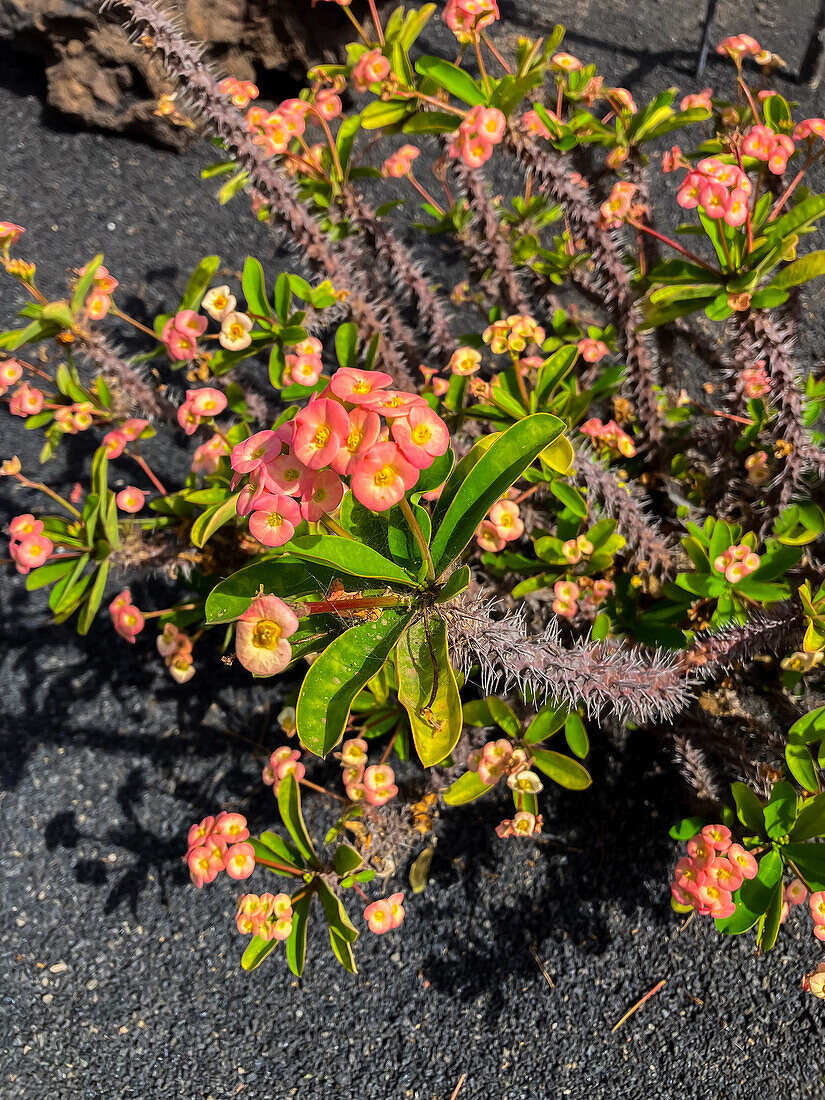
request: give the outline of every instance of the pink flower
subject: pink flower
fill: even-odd
[[[485,108],[479,105],[472,107],[461,123],[448,150],[450,156],[462,159],[471,168],[479,167],[490,158],[494,145],[501,141],[506,125],[506,119],[502,112],[493,107]]]
[[[748,212],[748,201],[747,196],[743,190],[736,188],[730,193],[729,202],[724,217],[727,224],[736,227],[740,226],[747,220]]]
[[[443,20],[453,32],[460,42],[469,42],[475,37],[479,30],[497,21],[500,17],[497,0],[447,0],[442,16]]]
[[[792,135],[794,141],[797,141],[810,138],[814,135],[825,141],[825,119],[819,118],[810,118],[799,123],[795,128]]]
[[[505,500],[496,502],[489,511],[489,519],[500,538],[507,542],[520,538],[524,531],[524,522],[520,519],[518,506],[514,501]]]
[[[429,407],[423,398],[415,394],[398,391],[381,391],[371,394],[364,402],[365,406],[389,419],[408,416],[410,411],[414,407]]]
[[[102,320],[108,313],[111,306],[111,296],[98,289],[94,289],[87,297],[85,303],[85,308],[86,314],[89,320],[94,321]]]
[[[722,219],[726,215],[729,203],[729,194],[726,187],[718,181],[711,179],[706,182],[699,193],[699,203],[708,217],[714,220]]]
[[[217,471],[221,456],[226,453],[226,442],[217,434],[205,443],[198,446],[194,453],[191,466],[193,472],[201,471],[211,474]]]
[[[280,454],[281,444],[274,431],[265,430],[255,434],[233,447],[230,462],[234,471],[239,474],[251,473]]]
[[[609,349],[603,341],[588,337],[583,339],[578,342],[578,347],[584,360],[589,363],[596,363],[600,361],[609,353]]]
[[[447,451],[450,439],[448,427],[441,418],[427,406],[415,406],[410,409],[408,417],[394,419],[391,426],[391,434],[406,459],[417,469],[427,469],[436,458]]]
[[[259,542],[266,546],[283,546],[294,536],[295,527],[300,523],[301,511],[296,501],[289,496],[263,493],[254,502],[254,510],[249,521],[250,532]]]
[[[23,375],[23,366],[15,359],[9,359],[0,363],[0,387],[3,393],[9,387],[17,383]]]
[[[223,868],[223,858],[219,846],[214,844],[209,847],[204,845],[193,848],[188,852],[187,859],[191,880],[196,887],[201,888],[214,880]]]
[[[237,311],[233,311],[225,315],[221,322],[221,329],[219,337],[219,343],[224,349],[232,351],[243,350],[251,344],[251,337],[250,333],[253,323],[251,319],[245,314]]]
[[[10,546],[10,553],[15,563],[18,572],[25,575],[33,568],[43,565],[52,553],[54,548],[52,541],[45,535],[41,533],[25,535],[20,541],[13,540]]]
[[[825,891],[811,892],[809,900],[809,905],[812,918],[815,924],[819,926],[825,926]]]
[[[360,92],[367,92],[371,85],[382,81],[390,74],[390,62],[384,57],[379,48],[374,48],[361,55],[352,71],[352,79],[355,89]]]
[[[136,418],[130,418],[121,425],[120,431],[126,440],[130,442],[137,440],[143,431],[148,425],[148,420]]]
[[[363,370],[355,368],[341,368],[332,375],[329,388],[334,395],[341,401],[357,405],[367,405],[378,396],[392,384],[391,376],[383,372]]]
[[[293,448],[296,456],[309,469],[318,470],[331,464],[347,437],[349,429],[349,418],[347,412],[338,402],[325,398],[320,398],[298,412],[294,419]]]
[[[116,506],[123,511],[130,513],[137,513],[143,508],[146,494],[135,486],[128,486],[116,495]]]
[[[286,362],[289,369],[289,377],[293,383],[308,387],[314,386],[320,378],[323,368],[321,357],[317,355],[286,355]]]
[[[291,660],[292,650],[287,640],[298,628],[298,620],[294,613],[280,598],[270,594],[257,597],[236,624],[236,653],[239,661],[247,670],[258,676],[271,676],[284,670]]]
[[[804,903],[808,896],[808,890],[804,883],[799,879],[795,878],[785,887],[784,894],[784,901],[790,905],[794,906],[799,905]]]
[[[498,552],[504,548],[506,544],[504,539],[500,535],[497,528],[488,520],[484,520],[479,526],[476,533],[476,541],[482,550],[490,552]]]
[[[408,462],[395,442],[377,443],[363,454],[357,457],[351,468],[351,489],[357,500],[366,507],[378,512],[387,510],[399,502],[407,491],[413,488],[419,476],[419,470]]]
[[[366,768],[363,775],[363,784],[368,791],[378,791],[394,786],[395,778],[393,769],[387,765],[373,765]]]
[[[367,922],[370,931],[376,934],[382,934],[397,928],[403,921],[405,914],[403,903],[404,897],[403,893],[396,893],[385,899],[381,899],[371,903],[364,909],[364,918]]]
[[[357,407],[349,413],[349,429],[345,440],[331,464],[332,469],[339,475],[344,475],[350,472],[350,468],[357,457],[369,451],[378,440],[381,432],[381,421],[378,414],[368,409]]]
[[[742,871],[744,878],[749,879],[754,878],[758,870],[758,864],[755,858],[751,853],[746,851],[741,845],[735,843],[730,846],[726,853],[726,858],[732,863],[738,866]]]
[[[108,458],[114,459],[120,456],[123,452],[128,440],[122,431],[118,430],[112,430],[104,435],[101,445],[106,451]]]
[[[320,116],[327,121],[331,121],[340,115],[342,110],[342,102],[339,96],[331,89],[323,89],[317,93],[315,100],[315,109]]]
[[[255,866],[254,849],[252,845],[247,843],[237,843],[232,845],[226,850],[225,859],[225,870],[230,877],[237,880],[246,879],[253,873]]]
[[[204,297],[202,303],[202,307],[213,320],[220,322],[226,315],[234,310],[236,305],[236,299],[231,293],[228,285],[211,288]]]
[[[702,837],[717,851],[723,853],[731,846],[731,834],[728,828],[720,824],[712,824],[704,827],[701,831]]]
[[[195,415],[201,418],[217,416],[227,408],[227,398],[221,391],[213,388],[202,388],[187,391],[186,403],[190,404]]]
[[[712,109],[711,98],[712,92],[712,88],[707,88],[698,93],[690,94],[684,97],[680,104],[680,111],[686,111],[692,109],[705,109],[710,113]]]
[[[33,514],[21,514],[12,519],[9,526],[10,533],[13,539],[21,541],[28,536],[42,534],[44,527],[43,522],[36,519]]]
[[[412,163],[420,154],[418,148],[410,144],[405,144],[385,160],[381,170],[384,177],[393,178],[402,178],[412,172]]]
[[[744,877],[742,870],[739,866],[731,863],[724,856],[714,859],[705,869],[706,878],[730,893],[738,889],[742,884]]]
[[[367,753],[368,746],[367,741],[361,738],[347,739],[341,744],[341,751],[338,755],[342,765],[352,767],[361,768],[365,765],[368,758]]]
[[[7,251],[16,243],[25,231],[24,227],[5,221],[0,221],[0,249]]]
[[[135,638],[144,628],[144,619],[139,609],[130,602],[116,610],[111,612],[112,621],[116,631],[120,635],[130,644],[134,644]]]
[[[259,90],[255,84],[249,81],[240,81],[232,77],[227,77],[219,84],[219,90],[230,98],[233,105],[241,109],[247,107],[251,99],[258,98]]]
[[[20,385],[12,396],[9,406],[9,410],[12,414],[25,418],[41,412],[44,404],[44,396],[40,390],[25,382]]]
[[[687,843],[687,851],[695,866],[702,869],[706,868],[714,858],[715,854],[715,850],[712,844],[701,834],[698,834]]]
[[[165,344],[169,357],[174,361],[190,361],[194,359],[197,353],[196,337],[190,332],[183,332],[175,327],[175,318],[170,318],[164,326],[161,332],[161,340]]]
[[[323,515],[333,513],[341,503],[344,491],[343,480],[333,471],[328,469],[320,471],[309,471],[301,478],[300,489],[302,497],[300,508],[301,515],[310,522],[317,522]]]
[[[247,820],[242,814],[221,812],[215,820],[215,831],[229,843],[238,843],[246,840],[250,836],[247,824]]]

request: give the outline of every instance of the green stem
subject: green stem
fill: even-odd
[[[435,581],[435,571],[428,544],[409,504],[405,496],[401,498],[400,505],[402,512],[422,555],[427,565],[427,579],[429,583]]]
[[[81,519],[81,513],[73,506],[61,496],[44,484],[33,482],[21,474],[17,473],[16,478],[25,486],[40,491],[52,498],[57,503],[78,519]]]
[[[342,527],[338,522],[328,515],[324,515],[321,522],[322,522],[336,535],[350,539],[354,537]]]

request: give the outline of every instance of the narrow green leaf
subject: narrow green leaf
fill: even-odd
[[[351,575],[411,587],[415,585],[415,580],[408,572],[373,549],[353,539],[335,535],[314,535],[295,538],[285,547],[290,554],[310,562],[316,562]]]
[[[237,499],[240,494],[236,492],[221,504],[210,507],[199,516],[192,526],[190,537],[193,544],[197,547],[202,548],[215,532],[234,518],[237,514]]]
[[[804,805],[800,811],[790,834],[791,840],[796,843],[822,836],[825,832],[825,794],[820,794]]]
[[[188,282],[179,306],[179,310],[191,309],[198,310],[205,295],[220,265],[220,256],[215,255],[206,257],[198,264]]]
[[[86,271],[84,275],[80,277],[73,294],[71,301],[71,308],[73,313],[77,314],[83,306],[94,281],[95,276],[98,269],[103,260],[103,253],[98,253],[86,266]]]
[[[521,733],[521,724],[510,706],[495,696],[488,696],[486,700],[488,708],[492,717],[498,726],[512,738],[517,739]]]
[[[362,866],[364,861],[360,853],[350,845],[342,842],[337,848],[334,854],[333,863],[336,873],[341,876],[351,873]]]
[[[477,83],[466,72],[444,59],[428,55],[424,55],[415,62],[415,69],[420,75],[428,77],[441,87],[471,106],[480,105],[486,103],[486,97]]]
[[[781,880],[774,886],[765,915],[759,926],[757,941],[759,949],[764,952],[770,951],[775,944],[781,923],[781,916],[783,904],[783,889]]]
[[[93,622],[102,600],[109,571],[109,560],[104,560],[98,565],[89,595],[80,613],[78,621],[78,633],[82,635],[87,634]]]
[[[280,781],[277,797],[279,812],[283,822],[301,856],[312,866],[317,866],[317,856],[304,822],[301,810],[300,786],[290,772]]]
[[[242,968],[246,971],[251,971],[257,968],[278,945],[279,941],[275,939],[267,941],[263,940],[260,936],[254,935],[244,951],[241,961]]]
[[[261,263],[254,257],[247,257],[244,264],[242,279],[242,287],[247,306],[247,311],[260,317],[271,318],[272,311],[266,293],[264,272]]]
[[[343,736],[351,706],[357,694],[382,667],[414,613],[391,608],[384,611],[378,619],[351,627],[332,642],[309,668],[299,694],[296,711],[298,736],[305,747],[318,756],[325,756]]]
[[[428,883],[429,873],[434,853],[434,848],[430,846],[424,849],[415,859],[410,869],[409,876],[409,880],[410,886],[414,894],[420,894],[425,890]]]
[[[565,737],[570,750],[580,759],[584,759],[588,754],[590,745],[587,731],[581,718],[576,712],[572,712],[565,721]]]
[[[398,698],[408,715],[416,749],[424,767],[429,767],[439,763],[447,757],[458,741],[463,726],[461,699],[449,659],[446,626],[440,617],[432,615],[414,622],[402,635],[397,648]]]
[[[318,878],[319,895],[328,923],[342,939],[349,943],[353,943],[357,940],[359,933],[352,923],[345,909],[341,900],[323,880]]]
[[[333,952],[340,963],[349,973],[356,974],[357,970],[351,943],[341,936],[331,924],[329,930],[330,941]]]
[[[556,417],[541,413],[528,416],[502,433],[474,463],[466,476],[462,476],[463,462],[458,464],[446,482],[443,490],[450,502],[433,536],[431,550],[436,576],[440,576],[463,552],[492,504],[502,497],[547,446],[562,433],[564,423]]]
[[[306,894],[292,904],[293,914],[292,932],[286,942],[286,955],[288,964],[293,974],[298,977],[302,975],[305,963],[308,918],[311,901],[311,894]]]
[[[551,704],[545,704],[537,713],[527,728],[524,740],[529,744],[539,743],[556,733],[565,723],[568,716],[568,708],[563,705],[558,706]]]
[[[456,806],[463,805],[473,801],[491,790],[490,785],[483,783],[476,772],[468,771],[446,789],[443,795],[443,800],[447,805]]]
[[[571,758],[551,750],[537,749],[533,751],[534,765],[561,786],[567,789],[576,790],[583,790],[591,785],[592,779],[588,771],[580,764]]]

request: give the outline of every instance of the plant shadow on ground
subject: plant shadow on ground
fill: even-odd
[[[644,881],[652,876],[665,881],[673,847],[666,830],[689,805],[678,775],[659,766],[660,746],[648,733],[634,732],[618,747],[597,732],[588,762],[594,782],[586,793],[547,789],[544,835],[538,842],[498,839],[492,829],[497,809],[488,801],[447,813],[451,819],[440,840],[432,876],[441,890],[445,918],[452,889],[463,892],[462,911],[474,912],[476,919],[458,929],[445,920],[444,948],[424,961],[423,974],[439,989],[468,1002],[488,993],[494,981],[502,997],[504,982],[535,979],[538,964],[529,947],[541,952],[542,942],[566,940],[579,951],[598,956],[608,949],[612,936],[608,921],[608,906],[630,916],[641,910],[655,923],[672,922],[673,913],[663,890],[651,898]],[[498,799],[501,817],[512,815],[512,803]],[[659,826],[651,830],[651,817]]]

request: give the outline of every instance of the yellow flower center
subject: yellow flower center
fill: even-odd
[[[266,521],[268,526],[276,528],[283,524],[283,519],[282,515],[274,511],[273,513],[269,514]]]
[[[392,483],[395,478],[396,474],[394,467],[388,464],[384,464],[374,475],[373,479],[375,486],[380,488]]]
[[[311,443],[319,449],[324,447],[328,442],[331,432],[330,426],[326,424],[322,424],[317,427]]]
[[[431,440],[432,436],[432,430],[425,424],[420,424],[411,430],[411,438],[413,443],[418,446],[423,446]]]
[[[353,454],[354,454],[364,438],[364,432],[357,428],[353,428],[349,434],[346,445],[346,449]]]
[[[367,394],[371,391],[371,387],[368,381],[364,379],[360,379],[352,386],[352,392],[360,395]]]
[[[273,621],[264,619],[257,622],[253,630],[252,637],[253,645],[258,648],[269,649],[274,649],[280,640],[282,632],[281,626]]]

